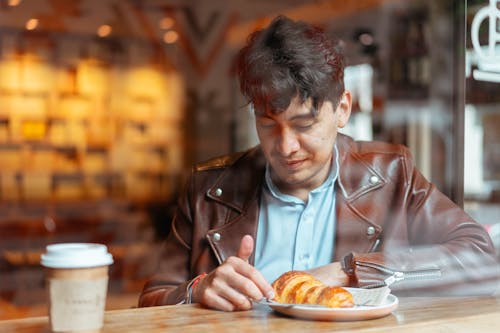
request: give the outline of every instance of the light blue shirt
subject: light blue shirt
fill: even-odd
[[[339,165],[338,160],[338,152],[335,145],[333,166],[328,177],[324,183],[309,193],[307,203],[296,197],[281,193],[273,183],[270,176],[269,166],[266,167],[265,180],[261,197],[255,254],[255,266],[270,283],[283,273],[290,270],[306,270],[333,262],[336,218],[335,209],[335,182],[338,176]]]

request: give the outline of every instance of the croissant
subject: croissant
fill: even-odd
[[[298,271],[288,271],[282,275],[272,283],[275,293],[274,301],[281,303],[306,304],[316,304],[332,308],[346,308],[355,306],[352,294],[342,287],[331,287],[324,284],[306,272]]]

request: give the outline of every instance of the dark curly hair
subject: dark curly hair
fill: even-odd
[[[266,112],[278,113],[286,110],[295,96],[299,97],[302,104],[310,97],[313,103],[313,112],[317,112],[322,103],[328,100],[337,105],[344,90],[344,61],[338,45],[333,39],[329,38],[323,29],[301,21],[294,21],[284,16],[277,16],[267,28],[255,32],[250,35],[246,44],[237,55],[237,69],[242,93],[259,112]]]

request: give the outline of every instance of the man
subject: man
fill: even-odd
[[[493,291],[495,279],[499,272],[491,241],[484,229],[441,193],[416,170],[408,150],[402,146],[375,142],[357,142],[336,131],[346,125],[351,112],[351,94],[343,86],[343,60],[335,45],[320,28],[278,16],[265,30],[254,32],[238,56],[238,71],[242,92],[253,105],[260,145],[245,152],[219,158],[197,165],[179,202],[171,232],[166,242],[158,274],[146,284],[139,302],[140,306],[197,302],[211,308],[229,311],[251,309],[253,300],[273,297],[272,281],[287,270],[306,270],[328,285],[370,287],[389,285],[394,292],[419,293],[484,293]]]

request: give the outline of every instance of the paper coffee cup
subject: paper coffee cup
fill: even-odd
[[[62,243],[47,246],[46,251],[41,258],[41,265],[46,267],[47,277],[47,286],[49,298],[49,313],[52,332],[98,332],[102,329],[108,282],[108,268],[113,260],[105,245],[88,243]]]

